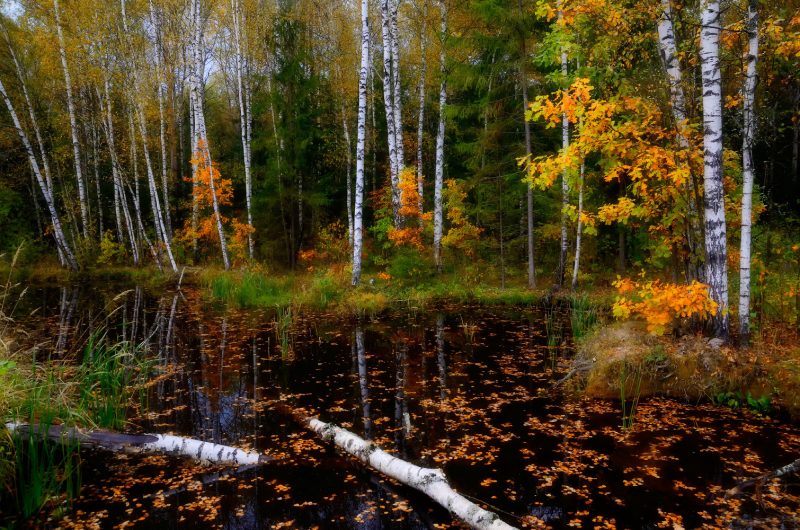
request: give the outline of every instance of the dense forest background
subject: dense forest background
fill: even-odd
[[[8,252],[24,241],[23,259],[77,268],[125,264],[179,268],[183,264],[239,266],[261,262],[271,270],[306,270],[321,262],[348,262],[360,212],[358,194],[363,188],[364,264],[369,271],[413,277],[420,270],[479,268],[481,281],[549,284],[645,269],[674,280],[704,279],[703,264],[710,262],[703,213],[703,159],[709,131],[704,125],[703,29],[717,28],[724,171],[721,184],[727,230],[725,265],[738,266],[744,183],[743,144],[752,149],[754,275],[778,259],[792,276],[798,250],[800,107],[800,19],[797,2],[755,1],[694,2],[595,0],[532,1],[526,0],[384,0],[380,1],[248,0],[22,0],[3,4],[0,72],[6,109],[0,118],[0,247]],[[718,21],[704,25],[709,6],[717,8]]]

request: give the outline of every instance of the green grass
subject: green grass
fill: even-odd
[[[590,298],[588,294],[584,293],[579,295],[575,294],[570,296],[570,302],[571,310],[570,315],[573,338],[576,341],[580,341],[590,333],[598,323],[599,317],[599,308]]]
[[[75,378],[80,388],[80,397],[79,408],[85,411],[92,422],[100,427],[119,430],[124,429],[127,419],[127,413],[136,389],[141,388],[149,372],[149,362],[141,357],[138,346],[125,342],[108,344],[103,333],[95,333],[90,338],[84,350],[81,365]]]

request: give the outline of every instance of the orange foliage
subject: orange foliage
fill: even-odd
[[[647,322],[647,328],[650,333],[660,335],[664,333],[669,325],[676,320],[695,316],[705,318],[716,313],[717,305],[709,296],[708,285],[695,281],[688,285],[664,283],[658,280],[645,282],[636,282],[630,279],[619,278],[614,284],[619,294],[613,307],[613,315],[619,319],[629,318],[633,314],[643,316]]]
[[[401,202],[399,213],[404,219],[405,226],[401,228],[389,228],[388,239],[397,246],[405,245],[412,246],[423,251],[422,237],[424,222],[431,220],[431,213],[426,214],[420,211],[419,204],[419,196],[415,170],[411,168],[404,168],[399,175],[399,186],[401,193]]]
[[[231,179],[222,177],[217,165],[213,163],[209,168],[205,154],[206,147],[205,140],[198,140],[197,150],[191,162],[196,168],[193,177],[183,179],[189,182],[196,182],[197,186],[193,186],[193,196],[199,207],[200,213],[195,231],[190,219],[186,221],[183,229],[178,238],[187,243],[196,240],[211,243],[219,243],[219,237],[216,218],[213,208],[214,195],[219,208],[232,205],[233,196],[233,188]],[[220,214],[220,219],[228,236],[228,249],[234,261],[242,259],[247,253],[248,236],[254,232],[254,228],[247,223],[243,223],[237,219],[232,219]],[[212,179],[215,187],[212,194]]]

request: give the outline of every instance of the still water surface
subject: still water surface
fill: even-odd
[[[778,467],[800,456],[800,429],[796,425],[725,408],[657,398],[642,401],[632,431],[622,430],[620,403],[565,396],[553,386],[567,371],[571,351],[567,309],[444,307],[437,311],[404,310],[373,317],[350,318],[326,314],[284,316],[284,334],[275,311],[238,311],[206,300],[195,290],[153,293],[143,289],[75,287],[36,288],[27,293],[22,312],[42,355],[75,350],[94,329],[105,328],[111,338],[142,342],[159,369],[139,407],[133,413],[132,430],[179,434],[262,451],[276,458],[260,468],[236,471],[196,466],[185,460],[165,456],[119,455],[102,452],[85,453],[82,496],[63,526],[166,528],[445,528],[455,524],[446,512],[416,492],[370,473],[299,427],[278,403],[345,427],[415,464],[443,468],[456,490],[479,501],[516,526],[653,528],[738,527],[797,527],[800,487],[791,480],[768,486],[760,494],[727,501],[721,493],[740,480]],[[563,344],[548,348],[546,319],[564,330]]]

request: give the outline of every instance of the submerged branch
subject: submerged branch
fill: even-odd
[[[725,495],[726,498],[742,494],[744,490],[752,486],[759,487],[769,480],[774,478],[778,478],[790,474],[797,472],[800,468],[800,459],[798,459],[793,462],[782,467],[749,480],[740,483],[736,486],[728,490]]]

